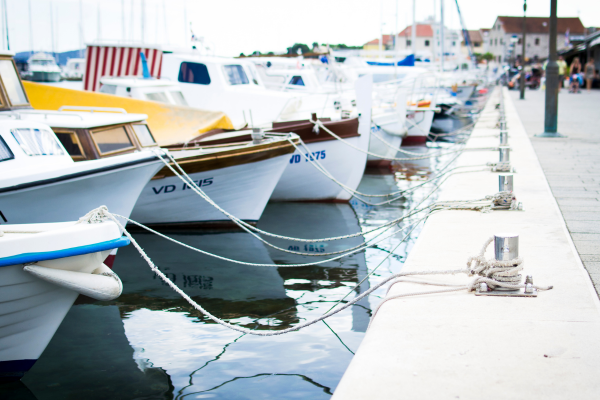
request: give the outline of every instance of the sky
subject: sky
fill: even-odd
[[[8,39],[11,51],[55,51],[59,52],[78,49],[82,43],[89,43],[100,39],[104,41],[142,41],[142,15],[144,15],[144,42],[152,44],[166,44],[183,47],[191,35],[190,26],[196,36],[202,37],[216,55],[236,56],[243,52],[247,54],[257,50],[263,52],[282,52],[295,43],[323,43],[361,45],[383,33],[392,33],[412,23],[412,0],[309,0],[295,1],[269,0],[142,0],[116,0],[7,0]],[[498,15],[522,16],[524,2],[515,0],[458,0],[467,29],[490,28]],[[585,27],[600,26],[600,0],[560,0],[558,4],[558,17],[580,17]],[[418,0],[416,7],[416,20],[422,20],[432,15],[440,16],[440,0]],[[451,28],[461,28],[455,0],[443,0],[445,5],[445,23]],[[528,0],[528,16],[549,16],[550,0]],[[6,50],[6,29],[1,22],[3,34],[0,43]]]

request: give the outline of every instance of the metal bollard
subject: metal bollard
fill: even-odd
[[[258,144],[259,143],[264,139],[265,135],[264,130],[263,132],[261,128],[253,128],[252,130],[251,137],[253,141],[254,144]]]
[[[505,261],[517,258],[519,253],[518,242],[518,234],[498,234],[494,236],[494,247],[495,259],[499,261]]]
[[[513,175],[511,174],[500,174],[499,177],[499,191],[502,192],[506,191],[511,192],[513,192]]]
[[[509,163],[510,161],[510,147],[508,146],[500,146],[499,149],[499,162],[502,163]]]
[[[503,129],[500,133],[500,145],[507,145],[508,143],[508,132],[504,130]]]

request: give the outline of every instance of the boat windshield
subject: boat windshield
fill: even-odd
[[[28,101],[15,68],[13,61],[8,59],[0,59],[0,76],[9,100],[12,105],[28,104]]]
[[[148,146],[152,146],[156,144],[154,139],[151,134],[147,125],[143,124],[132,124],[133,128],[141,145],[145,147]]]
[[[242,66],[240,65],[224,65],[223,67],[227,76],[229,84],[236,85],[249,84],[249,80]]]
[[[47,66],[51,66],[55,64],[56,63],[52,60],[32,60],[31,63],[32,65]]]
[[[165,92],[151,92],[149,93],[145,93],[145,96],[148,100],[155,101],[163,103],[169,103],[169,100]]]
[[[181,91],[171,91],[170,93],[176,105],[187,106],[188,106],[188,104],[183,95]]]
[[[7,160],[14,159],[14,155],[8,146],[7,146],[2,137],[0,137],[0,162],[3,161]]]
[[[31,128],[18,128],[11,130],[13,136],[20,146],[23,151],[29,156],[54,155],[66,155],[58,140],[53,132],[45,129]]]

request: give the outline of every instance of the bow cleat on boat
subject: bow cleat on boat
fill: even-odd
[[[123,237],[117,224],[111,221],[98,223],[72,222],[34,224],[0,225],[0,383],[20,379],[33,365],[40,356],[56,331],[68,311],[79,294],[105,301],[117,298],[122,293],[122,284],[118,276],[102,263],[112,250],[129,244],[129,239]]]

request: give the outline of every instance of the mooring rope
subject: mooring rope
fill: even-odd
[[[79,220],[79,223],[100,219],[109,219],[116,223],[117,225],[128,238],[155,274],[198,311],[216,323],[233,330],[244,333],[259,336],[276,336],[300,330],[332,316],[355,304],[390,281],[406,276],[441,275],[464,273],[471,275],[476,273],[480,275],[492,269],[495,263],[485,260],[486,265],[493,265],[489,268],[480,268],[479,264],[472,269],[447,270],[439,271],[407,272],[394,274],[357,296],[352,300],[310,321],[283,330],[267,332],[244,328],[227,322],[213,315],[196,302],[168,278],[153,262],[129,232],[125,229],[116,216],[110,213],[105,205],[91,211]],[[396,298],[463,290],[474,291],[480,282],[484,282],[494,286],[512,289],[526,287],[522,284],[507,283],[491,278],[479,276],[467,285],[460,286],[455,288],[405,294],[388,297],[381,302],[371,319],[371,323],[383,303]],[[509,271],[503,271],[496,273],[506,277]],[[533,286],[540,290],[547,290],[552,288]],[[437,282],[426,282],[430,285],[437,285]],[[476,257],[481,263],[480,254]],[[509,261],[504,261],[503,266]],[[473,256],[468,260],[469,264]]]

